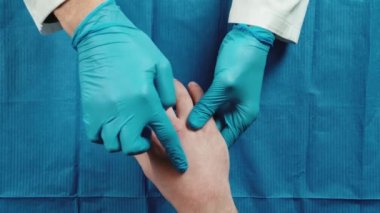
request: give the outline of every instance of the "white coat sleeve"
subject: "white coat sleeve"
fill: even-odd
[[[308,4],[309,0],[233,0],[230,12],[229,21],[231,23],[238,23],[258,26],[269,30],[276,35],[277,38],[284,41],[297,43],[298,41]]]
[[[46,20],[49,15],[59,6],[66,0],[24,0],[24,2],[36,25],[39,31],[43,34],[48,34],[59,30],[62,29],[62,28],[59,22],[57,21],[51,23],[47,23]]]

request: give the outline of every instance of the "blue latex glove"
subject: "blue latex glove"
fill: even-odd
[[[196,129],[202,128],[205,124],[216,112],[221,113],[225,123],[225,125],[221,130],[224,137],[228,145],[232,145],[237,138],[256,118],[259,111],[260,96],[264,71],[268,52],[274,40],[274,35],[270,32],[264,29],[257,27],[253,27],[238,24],[234,26],[232,30],[227,34],[220,48],[213,80],[212,84],[206,93],[193,109],[188,120],[188,124],[191,128]]]
[[[106,149],[110,151],[122,151],[128,154],[137,154],[147,151],[150,147],[150,141],[141,135],[144,128],[149,127],[155,132],[177,170],[183,172],[188,168],[187,161],[175,129],[166,115],[164,107],[172,106],[175,102],[175,96],[174,83],[171,66],[167,59],[154,44],[150,38],[135,26],[122,12],[113,0],[109,0],[101,4],[88,15],[75,30],[72,42],[79,55],[79,71],[82,103],[83,107],[83,117],[88,136],[91,140],[103,142]]]

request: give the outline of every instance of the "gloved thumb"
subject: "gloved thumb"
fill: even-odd
[[[188,167],[188,162],[181,144],[176,131],[174,127],[168,117],[163,108],[162,110],[155,114],[155,115],[151,120],[149,125],[152,129],[163,146],[164,147],[169,159],[176,170],[182,173],[186,171]]]
[[[193,129],[199,129],[203,127],[207,122],[215,113],[222,104],[225,103],[226,99],[226,95],[224,94],[224,90],[222,86],[216,82],[213,82],[213,83],[209,89],[206,93],[201,99],[194,107],[191,112],[187,121],[189,127]]]
[[[167,108],[174,105],[176,101],[174,82],[173,74],[171,65],[169,61],[165,58],[162,62],[158,64],[156,68],[157,74],[156,72],[155,82],[156,88],[161,100],[161,102],[165,108]]]

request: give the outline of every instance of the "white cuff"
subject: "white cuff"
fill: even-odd
[[[308,0],[289,0],[285,1],[281,0],[234,0],[231,8],[229,20],[230,23],[242,23],[261,27],[269,30],[275,34],[280,40],[297,43],[298,42],[300,33],[308,4]]]
[[[24,2],[34,21],[39,31],[43,34],[48,34],[59,30],[62,29],[62,28],[59,22],[51,23],[43,23],[46,19],[58,6],[62,4],[65,0],[24,0]]]

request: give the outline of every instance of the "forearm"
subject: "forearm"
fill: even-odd
[[[179,213],[190,213],[194,212],[201,213],[213,212],[228,213],[236,213],[237,211],[231,193],[229,185],[228,185],[222,190],[217,190],[207,193],[199,193],[196,197],[183,200],[177,203],[176,208]]]
[[[95,8],[105,0],[67,0],[54,11],[54,15],[56,16],[64,30],[71,36],[76,28],[85,17]]]
[[[184,209],[182,208],[177,211],[180,213],[189,213],[193,212],[202,213],[214,212],[225,213],[236,213],[238,212],[233,201],[232,197],[230,195],[208,200],[207,199],[203,201],[199,204],[199,203],[195,205],[191,208]]]

